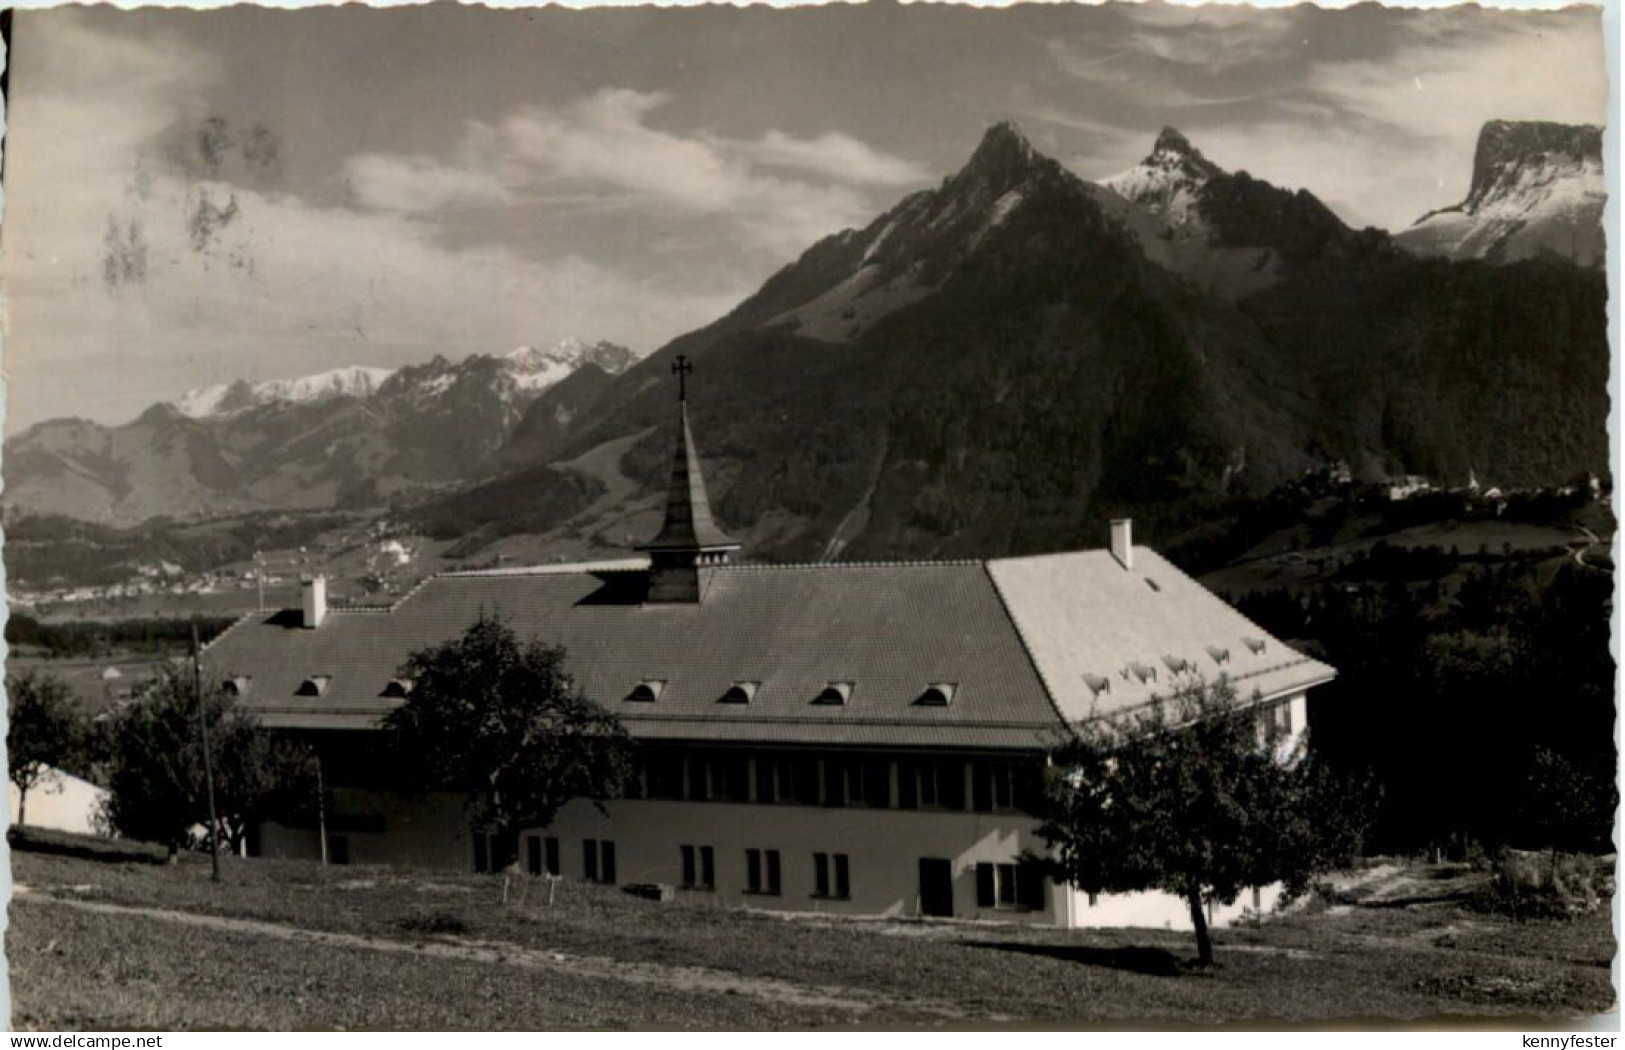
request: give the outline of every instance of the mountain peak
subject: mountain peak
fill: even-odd
[[[1155,141],[1152,154],[1171,153],[1199,157],[1200,153],[1192,145],[1186,136],[1178,130],[1170,126],[1164,126]]]
[[[1537,167],[1578,167],[1590,162],[1600,165],[1602,128],[1594,125],[1572,125],[1543,121],[1490,120],[1481,129],[1475,151],[1472,181],[1466,206],[1471,210],[1503,184],[1517,178],[1520,172]]]
[[[1170,126],[1165,126],[1155,140],[1152,151],[1142,162],[1142,166],[1166,170],[1177,169],[1194,179],[1203,180],[1223,173],[1221,169],[1206,158],[1182,132]]]
[[[992,183],[1008,183],[1021,174],[1030,170],[1045,159],[1011,120],[1002,120],[989,127],[963,171],[982,174]]]
[[[1398,236],[1399,242],[1417,253],[1505,262],[1538,255],[1558,256],[1582,266],[1602,267],[1606,248],[1602,221],[1606,192],[1601,152],[1602,129],[1594,125],[1572,125],[1543,121],[1490,120],[1483,125],[1476,144],[1469,193],[1461,203],[1431,211]]]

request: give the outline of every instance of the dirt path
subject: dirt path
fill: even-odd
[[[820,559],[826,562],[835,560],[850,542],[860,536],[867,527],[871,514],[873,497],[883,474],[889,448],[889,436],[884,430],[866,488],[858,502],[844,517],[835,530]]]
[[[409,941],[376,936],[309,929],[268,921],[227,917],[56,896],[15,884],[13,901],[65,907],[96,914],[131,916],[196,928],[348,949],[403,954],[514,967],[523,970],[558,971],[574,977],[599,978],[628,984],[654,986],[676,991],[744,996],[780,1005],[861,1015],[878,1010],[953,1019],[968,1018],[968,1012],[948,1002],[888,998],[862,989],[805,985],[772,978],[756,977],[702,967],[619,960],[464,938],[427,936]],[[990,1016],[977,1019],[995,1023],[1009,1018]]]

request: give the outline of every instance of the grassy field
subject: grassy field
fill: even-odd
[[[1523,1027],[1611,1010],[1613,937],[1607,913],[1561,921],[1517,922],[1474,907],[1484,876],[1456,868],[1396,869],[1332,904],[1217,936],[1218,966],[1194,970],[1188,935],[1153,930],[1039,931],[972,923],[795,919],[723,909],[687,900],[662,905],[602,887],[563,882],[551,907],[539,885],[503,904],[499,878],[228,858],[224,885],[209,882],[207,858],[187,857],[177,866],[118,863],[16,852],[8,942],[15,1028],[40,1030],[133,1028],[803,1028],[837,1026],[1336,1024],[1361,1019],[1413,1023],[1440,1016],[1486,1018]]]

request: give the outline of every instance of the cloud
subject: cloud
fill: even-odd
[[[529,108],[504,120],[498,129],[510,155],[525,167],[530,189],[594,194],[601,198],[619,198],[635,206],[708,217],[723,223],[754,246],[783,257],[801,250],[816,239],[872,217],[876,202],[852,183],[895,186],[920,177],[912,164],[880,153],[848,135],[832,134],[801,141],[773,130],[754,142],[729,141],[702,134],[683,135],[652,126],[648,118],[670,100],[670,96],[608,87],[557,109]],[[795,168],[823,179],[791,178],[763,168]]]
[[[671,100],[666,93],[604,88],[555,107],[529,106],[493,122],[470,122],[452,160],[441,161],[419,156],[370,154],[349,159],[344,171],[356,202],[367,208],[421,215],[462,206],[532,203],[577,216],[612,213],[633,219],[677,242],[691,236],[684,222],[706,221],[713,237],[721,231],[743,247],[781,263],[823,236],[870,219],[880,204],[869,193],[928,180],[922,168],[837,131],[802,140],[772,128],[756,139],[727,138],[703,132],[682,134],[655,126],[650,119]]]
[[[363,208],[406,213],[423,213],[468,206],[496,206],[513,202],[511,190],[493,173],[444,163],[429,157],[372,153],[351,157],[344,163],[344,179],[355,201]]]
[[[841,181],[886,186],[907,186],[929,180],[931,176],[920,165],[879,151],[859,140],[838,132],[826,132],[812,139],[799,139],[775,130],[771,130],[755,142],[732,144],[734,148],[758,164],[794,168]]]
[[[683,330],[711,321],[737,300],[740,290],[644,277],[566,247],[536,253],[510,243],[448,244],[430,215],[449,206],[505,203],[515,172],[501,164],[481,171],[472,157],[502,144],[474,127],[452,162],[381,154],[353,157],[343,167],[358,207],[322,204],[253,180],[244,161],[272,154],[263,137],[210,125],[206,99],[224,72],[165,36],[139,38],[95,31],[72,12],[23,13],[30,48],[18,51],[13,83],[31,86],[16,95],[9,130],[5,274],[10,309],[6,364],[11,377],[7,430],[58,414],[127,419],[151,402],[206,382],[291,375],[346,363],[399,364],[441,353],[454,357],[578,335],[649,349]],[[201,146],[177,127],[207,132]]]
[[[1072,101],[1034,108],[1040,118],[1075,127],[1096,162],[1072,162],[1085,177],[1107,177],[1123,149],[1121,132],[1137,128],[1144,143],[1163,123],[1177,126],[1216,163],[1286,186],[1309,189],[1353,224],[1403,229],[1425,209],[1455,203],[1466,193],[1478,131],[1489,119],[1533,119],[1593,123],[1603,121],[1607,95],[1600,26],[1594,11],[1536,13],[1465,10],[1398,13],[1376,9],[1336,13],[1307,8],[1270,12],[1218,7],[1188,8],[1148,5],[1123,10],[1131,28],[1122,35],[1051,40],[1045,48],[1057,71],[1089,87],[1087,106]]]

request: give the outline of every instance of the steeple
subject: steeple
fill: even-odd
[[[684,355],[678,355],[671,369],[679,380],[678,432],[663,524],[655,538],[637,548],[651,555],[648,602],[699,602],[701,595],[699,573],[700,567],[725,563],[742,544],[723,533],[712,516],[687,412],[686,380],[693,367]]]

